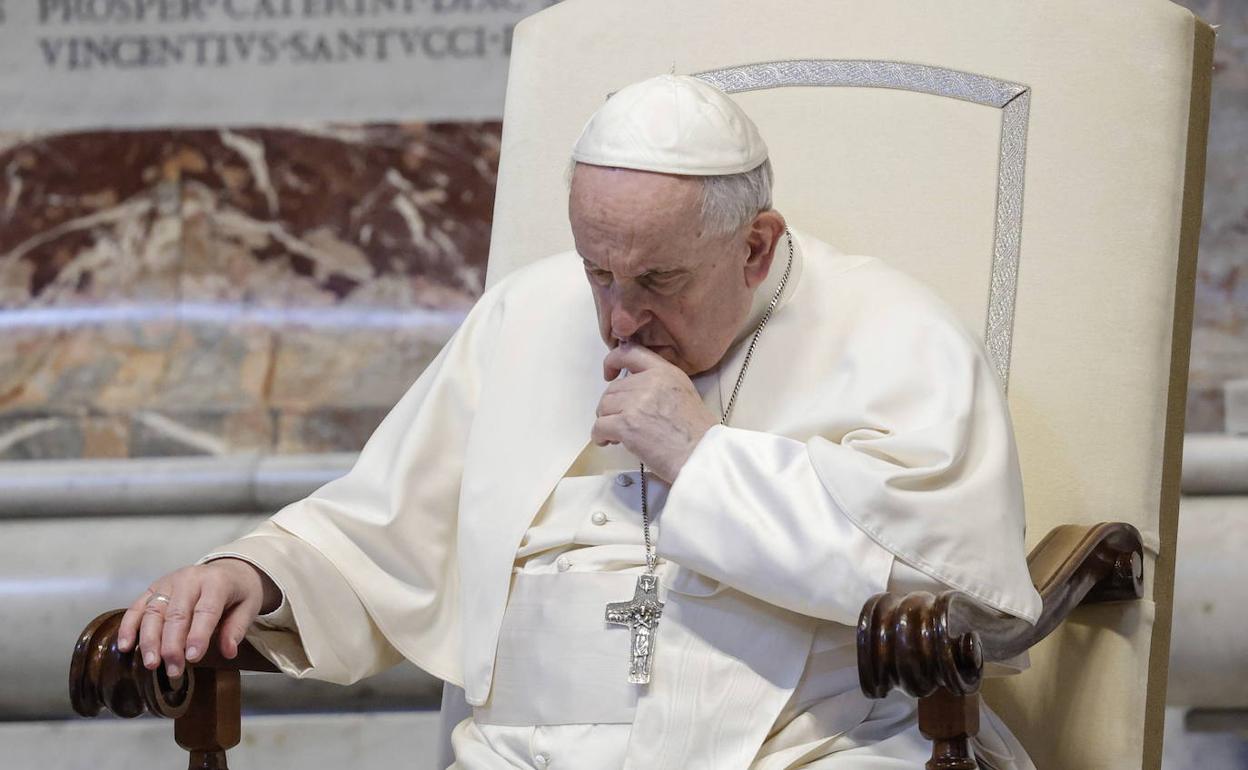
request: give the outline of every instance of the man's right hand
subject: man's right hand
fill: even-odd
[[[133,649],[136,637],[145,668],[155,669],[163,659],[170,677],[181,675],[187,661],[194,663],[203,657],[216,629],[220,626],[220,651],[227,658],[234,658],[249,626],[261,612],[270,612],[278,606],[281,596],[280,591],[268,576],[247,562],[232,558],[219,558],[202,565],[185,567],[156,580],[125,612],[119,629],[118,648],[124,652]],[[168,597],[168,601],[152,598],[158,596]]]

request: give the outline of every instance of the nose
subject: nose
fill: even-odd
[[[633,303],[623,299],[614,304],[611,310],[610,317],[612,335],[617,339],[624,340],[632,337],[649,322],[651,315],[648,309],[636,307]]]

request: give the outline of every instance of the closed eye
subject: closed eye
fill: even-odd
[[[688,274],[682,270],[661,272],[652,272],[644,274],[639,278],[639,282],[650,289],[661,292],[673,290],[681,286]]]
[[[596,283],[603,286],[609,285],[613,279],[613,275],[610,271],[598,268],[585,261],[584,268],[588,276]]]

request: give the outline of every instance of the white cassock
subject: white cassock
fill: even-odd
[[[589,445],[605,353],[579,257],[566,252],[517,272],[484,295],[451,341],[382,423],[348,474],[282,510],[255,532],[204,557],[239,556],[264,569],[284,592],[283,607],[253,628],[248,638],[287,673],[347,684],[405,659],[464,689],[475,715],[457,726],[452,737],[460,768],[894,768],[920,766],[931,751],[915,727],[914,702],[899,694],[871,702],[858,689],[853,627],[865,600],[883,590],[963,590],[991,608],[1034,621],[1041,607],[1025,566],[1021,480],[1004,396],[978,343],[928,290],[872,257],[848,256],[798,232],[793,275],[755,353],[729,425],[708,431],[671,487],[650,476],[663,609],[650,685],[628,685],[629,629],[604,623],[605,603],[630,599],[644,560],[636,460],[621,448]],[[1030,762],[997,718],[985,715],[979,751],[998,768],[1031,768]],[[718,369],[694,380],[709,409],[719,414],[739,373],[746,346],[739,340]],[[756,293],[755,318],[773,294],[788,253],[782,241],[768,281]]]

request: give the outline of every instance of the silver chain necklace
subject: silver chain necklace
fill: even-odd
[[[664,603],[658,600],[658,581],[655,573],[657,554],[652,542],[648,504],[648,485],[644,462],[640,466],[640,486],[646,568],[644,573],[639,576],[633,599],[629,601],[608,603],[605,620],[609,623],[628,626],[631,630],[630,664],[628,682],[638,684],[649,684],[653,652],[654,639]],[[761,334],[779,303],[790,276],[794,258],[794,247],[791,233],[786,226],[785,232],[788,248],[788,261],[780,282],[753,334],[729,400],[721,415],[720,425],[727,425]]]

